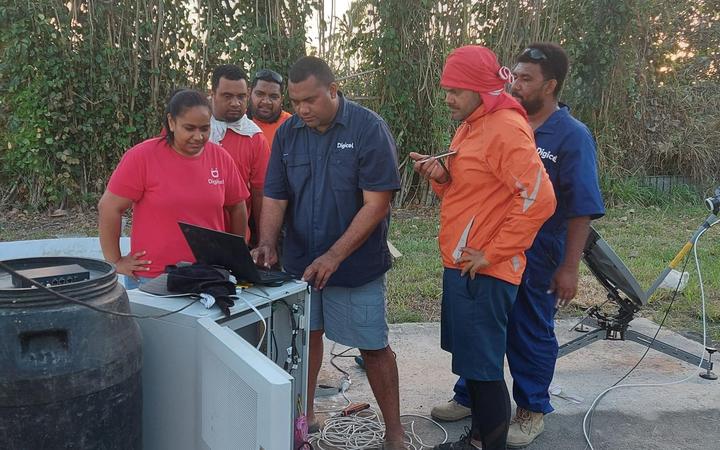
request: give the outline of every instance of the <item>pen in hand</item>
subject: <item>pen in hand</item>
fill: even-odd
[[[429,161],[439,159],[456,154],[456,151],[451,151],[437,155],[427,157],[417,162],[422,163]]]

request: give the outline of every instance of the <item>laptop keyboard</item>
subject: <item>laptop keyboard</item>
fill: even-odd
[[[269,270],[258,270],[259,276],[263,282],[271,282],[284,281],[292,279],[292,276],[285,272]]]

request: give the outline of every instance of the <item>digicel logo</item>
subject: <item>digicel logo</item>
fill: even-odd
[[[211,168],[210,172],[211,178],[208,179],[208,183],[211,185],[220,185],[224,184],[224,180],[223,179],[219,179],[219,172],[218,168]]]
[[[540,147],[537,147],[537,152],[541,159],[548,159],[555,163],[557,162],[557,155],[555,155],[549,151],[546,150]]]

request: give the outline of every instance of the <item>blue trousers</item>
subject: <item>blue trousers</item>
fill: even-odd
[[[540,272],[526,271],[518,291],[518,295],[511,311],[507,329],[507,358],[513,381],[513,397],[518,407],[535,412],[549,413],[553,411],[548,390],[553,377],[558,350],[558,344],[554,333],[555,295],[546,293],[552,273],[547,271]],[[455,393],[454,400],[463,405],[469,407],[470,401],[464,378],[460,378],[454,388]]]

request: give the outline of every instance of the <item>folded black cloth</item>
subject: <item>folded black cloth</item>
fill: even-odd
[[[230,315],[229,307],[234,306],[234,301],[228,296],[236,294],[236,289],[234,284],[229,281],[229,275],[227,271],[206,264],[198,263],[187,266],[166,266],[166,272],[168,273],[167,282],[167,287],[168,291],[182,293],[191,292],[201,294],[207,294],[214,297],[217,305],[226,316]]]

